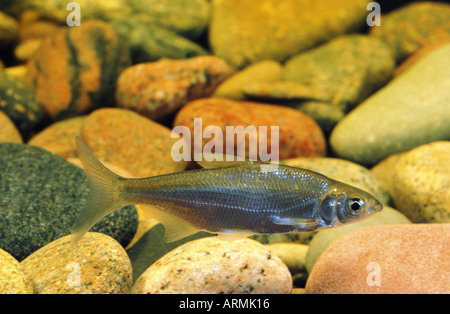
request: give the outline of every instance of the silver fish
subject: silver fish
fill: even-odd
[[[204,168],[140,179],[132,179],[120,177],[101,164],[77,136],[78,153],[90,183],[90,191],[86,205],[81,211],[72,229],[72,242],[76,243],[95,224],[108,213],[131,204],[145,204],[151,215],[165,226],[165,238],[168,243],[202,230],[213,233],[217,233],[224,238],[233,239],[256,234],[282,233],[311,231],[334,227],[358,221],[382,210],[382,204],[368,193],[355,187],[336,181],[316,172],[283,165],[249,161],[197,162]]]

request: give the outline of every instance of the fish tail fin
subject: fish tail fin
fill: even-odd
[[[85,205],[81,210],[72,228],[72,245],[74,246],[89,230],[93,226],[106,215],[111,212],[124,206],[120,198],[118,187],[118,182],[122,178],[105,167],[92,153],[83,142],[79,136],[76,139],[78,154],[90,183],[90,189],[87,201]]]

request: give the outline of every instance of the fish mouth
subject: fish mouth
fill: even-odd
[[[377,213],[382,211],[383,210],[383,206],[378,200],[374,199],[372,201],[371,199],[370,205],[367,211],[367,215],[369,215]]]

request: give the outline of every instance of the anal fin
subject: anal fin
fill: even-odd
[[[200,230],[194,227],[184,220],[164,212],[164,209],[154,206],[148,205],[144,205],[140,204],[141,208],[153,218],[157,220],[162,223],[165,229],[165,241],[169,243],[179,240],[188,236],[196,233],[200,231]]]
[[[254,233],[246,231],[222,230],[224,231],[218,233],[218,238],[221,240],[228,241],[232,241],[241,239],[254,235]]]

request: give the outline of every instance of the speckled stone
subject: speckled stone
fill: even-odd
[[[202,231],[195,233],[184,238],[173,242],[165,242],[165,228],[161,223],[157,222],[155,223],[136,241],[133,246],[127,249],[128,254],[132,263],[133,271],[133,278],[135,282],[152,264],[153,264],[158,260],[169,252],[184,244],[200,238],[208,237],[212,236],[212,234]],[[146,206],[142,206],[144,215],[146,212]]]
[[[237,101],[219,98],[208,98],[191,102],[179,111],[174,122],[174,126],[187,126],[190,130],[192,137],[192,152],[202,150],[205,144],[212,140],[208,138],[204,138],[202,144],[194,142],[194,118],[202,118],[202,132],[208,126],[217,126],[221,128],[223,133],[223,151],[225,154],[227,145],[231,146],[234,142],[234,152],[237,153],[237,141],[233,138],[226,138],[226,126],[241,126],[245,128],[253,125],[258,133],[258,137],[263,136],[259,131],[259,126],[267,126],[267,145],[270,152],[271,140],[271,126],[279,126],[279,158],[283,159],[303,156],[307,157],[318,156],[316,157],[324,156],[326,152],[325,139],[323,134],[320,128],[312,118],[294,109],[280,106],[244,101]],[[246,157],[249,153],[249,140],[246,138]]]
[[[22,270],[20,265],[18,261],[8,253],[0,249],[0,294],[33,294],[33,287],[32,283],[30,279]]]
[[[60,30],[62,26],[52,21],[45,20],[41,20],[37,12],[28,11],[23,13],[20,20],[19,29],[19,33],[18,35],[21,42],[28,40],[41,39],[56,34]],[[35,14],[38,16],[33,16]]]
[[[392,75],[395,65],[395,61],[390,52],[388,46],[382,41],[369,35],[346,35],[340,36],[314,49],[295,56],[287,61],[284,68],[284,79],[302,84],[321,91],[322,99],[318,99],[340,107],[346,112],[353,108],[386,83]]]
[[[56,239],[69,234],[78,213],[84,205],[87,199],[89,188],[88,180],[82,170],[60,157],[40,148],[22,144],[8,143],[0,143],[0,163],[2,167],[0,185],[0,247],[20,261],[41,247]],[[137,224],[137,214],[134,206],[128,206],[107,216],[91,230],[110,235],[125,246],[130,242],[136,232]]]
[[[450,224],[441,224],[382,225],[359,229],[340,238],[324,251],[312,270],[308,279],[305,289],[305,293],[335,293],[339,294],[358,293],[403,294],[450,294],[450,288],[450,228]]]
[[[130,293],[142,294],[147,293],[155,294],[186,293],[237,294],[274,293],[290,293],[292,288],[292,279],[287,267],[263,245],[251,239],[244,239],[233,241],[226,241],[220,240],[216,237],[209,237],[187,243],[168,253],[146,270],[137,280]]]
[[[26,61],[31,59],[34,54],[38,50],[42,43],[42,39],[30,39],[22,42],[15,47],[14,52],[14,56],[19,60],[23,62],[27,62]]]
[[[193,39],[199,37],[205,32],[208,25],[210,14],[210,5],[208,0],[172,0],[169,2],[165,0],[142,0],[138,1],[120,0],[111,0],[107,1],[99,0],[80,0],[75,1],[80,5],[82,20],[99,19],[107,21],[112,21],[123,18],[133,19],[139,16],[143,16],[150,22],[160,25],[177,33],[185,37]],[[37,0],[22,0],[22,8],[32,9],[36,11],[43,17],[49,20],[55,20],[65,25],[69,12],[65,9],[68,3],[66,0],[55,0],[44,2]]]
[[[450,138],[450,75],[450,43],[431,52],[407,71],[374,94],[348,114],[336,125],[331,134],[329,142],[333,150],[338,157],[351,160],[360,164],[372,165],[392,154],[411,149],[420,145],[440,140],[446,140]]]
[[[173,113],[188,102],[196,99],[210,96],[218,86],[226,79],[234,73],[233,69],[223,60],[214,56],[202,56],[193,58],[180,60],[173,60],[165,59],[155,62],[138,64],[128,68],[121,74],[118,80],[116,97],[118,106],[135,111],[149,118],[156,120],[162,119]]]
[[[83,125],[81,134],[84,141],[98,159],[115,165],[127,171],[136,177],[146,177],[168,173],[178,172],[186,169],[186,162],[178,162],[174,161],[171,155],[171,150],[174,143],[180,139],[171,139],[171,130],[149,119],[129,110],[117,108],[103,108],[95,111],[89,115]]]
[[[318,231],[311,231],[313,232],[290,233],[265,234],[257,234],[250,237],[250,238],[255,240],[263,244],[286,243],[292,243],[309,244],[314,236]]]
[[[129,46],[133,64],[155,61],[161,58],[180,59],[205,55],[209,54],[204,48],[194,42],[187,39],[170,30],[159,25],[153,21],[149,21],[145,18],[139,16],[132,19],[126,18],[114,20],[112,24],[116,30],[125,40]]]
[[[296,243],[274,243],[263,245],[268,249],[284,263],[288,268],[292,274],[294,274],[306,271],[306,267],[305,263],[306,255],[308,251],[308,245]]]
[[[441,141],[420,146],[399,156],[393,166],[391,173],[391,192],[396,208],[400,210],[414,222],[421,223],[435,223],[450,222],[450,141]]]
[[[11,44],[16,40],[18,29],[18,23],[15,19],[8,15],[0,11],[0,47],[5,47]]]
[[[345,116],[344,110],[338,107],[325,102],[315,101],[304,101],[294,107],[297,109],[313,118],[319,125],[324,133],[324,134],[329,135],[338,122]]]
[[[390,200],[389,193],[383,182],[381,182],[366,168],[350,161],[336,158],[295,158],[281,161],[287,165],[307,169],[321,173],[333,179],[359,188],[373,195],[383,204],[389,204]]]
[[[79,116],[54,123],[49,126],[31,138],[27,144],[43,148],[51,152],[64,158],[77,157],[77,152],[75,138],[80,135],[82,126],[86,118],[83,116]]]
[[[113,0],[109,1],[95,0],[80,0],[76,1],[80,5],[81,11],[81,22],[93,19],[100,19],[108,21],[112,19],[122,17],[125,15],[131,17],[133,12],[127,0]],[[71,11],[66,10],[68,2],[64,0],[53,0],[45,2],[45,3],[39,0],[21,0],[20,13],[26,9],[34,11],[41,17],[45,19],[67,25],[67,21],[68,15]],[[12,5],[11,10],[16,9]]]
[[[252,0],[214,0],[212,4],[212,14],[209,37],[213,53],[240,68],[260,60],[271,59],[282,62],[287,58],[295,54],[308,49],[340,34],[355,31],[364,25],[367,14],[366,8],[368,1],[348,0],[331,1],[319,0],[314,1],[306,0],[260,0],[256,2]]]
[[[281,64],[273,60],[263,60],[247,67],[229,78],[218,87],[214,92],[213,97],[217,97],[238,100],[243,100],[246,98],[243,91],[245,89],[245,85],[257,82],[274,82],[282,79],[282,68]]]
[[[1,111],[0,112],[0,142],[5,142],[22,143],[22,137],[19,131],[11,120],[6,114]]]
[[[382,212],[372,216],[365,220],[337,228],[319,231],[314,237],[310,243],[305,262],[307,270],[310,273],[317,260],[325,249],[336,240],[342,236],[354,230],[365,227],[383,224],[407,224],[412,222],[407,217],[397,210],[387,206],[384,206]]]
[[[412,150],[392,155],[384,159],[374,166],[371,171],[380,181],[384,182],[392,196],[395,206],[411,219],[413,222],[448,222],[450,218],[449,170],[450,166],[448,157],[450,153],[450,142],[446,141],[440,141],[422,145]]]
[[[52,36],[62,29],[63,26],[59,25],[53,21],[41,20],[37,12],[29,10],[31,11],[26,11],[21,14],[20,19],[18,35],[20,42],[14,49],[14,54],[16,58],[24,63],[32,58],[33,54],[38,50],[41,45],[44,38]]]
[[[243,88],[243,92],[246,98],[264,101],[277,102],[289,102],[303,100],[319,100],[324,101],[328,99],[326,91],[317,88],[313,86],[289,81],[277,81],[275,82],[255,82],[247,84]]]
[[[55,120],[59,120],[89,112],[98,107],[114,105],[114,97],[117,78],[120,72],[130,64],[129,51],[127,47],[111,25],[103,21],[95,20],[84,21],[82,27],[65,27],[54,35],[43,40],[41,45],[28,63],[27,80],[36,90],[36,94],[46,113]]]
[[[43,109],[37,99],[34,89],[22,79],[18,77],[15,77],[4,72],[0,73],[0,110],[7,114],[20,131],[27,131],[33,128],[43,117]]]
[[[408,56],[426,45],[430,45],[450,40],[450,4],[428,1],[416,2],[400,8],[384,16],[382,23],[382,27],[371,27],[371,35],[385,41],[398,61],[402,61]]]
[[[74,248],[71,244],[71,237],[67,236],[54,241],[35,252],[20,263],[24,271],[31,279],[36,293],[41,294],[123,294],[128,293],[132,283],[132,274],[131,263],[123,247],[115,240],[105,234],[89,232],[85,235]]]
[[[186,38],[195,39],[204,34],[208,27],[210,19],[211,10],[209,0],[172,0],[169,2],[165,0],[142,0],[140,1],[128,1],[128,4],[132,7],[134,14],[128,18],[133,18],[137,15],[143,15],[146,19],[173,31]]]

